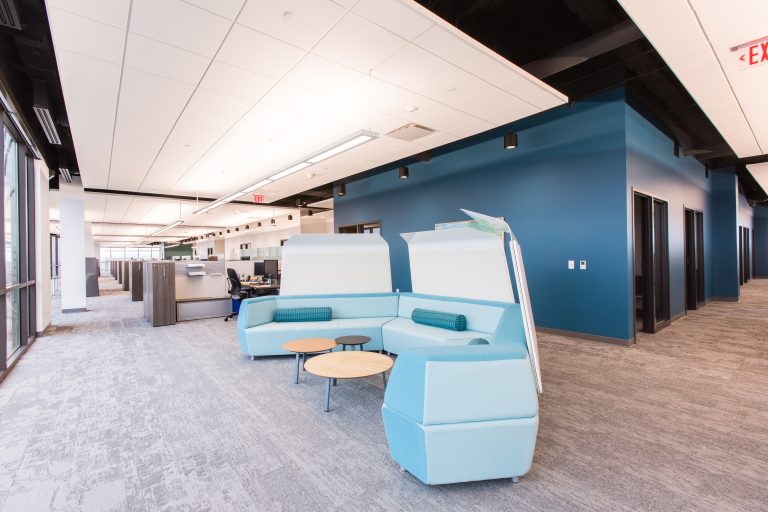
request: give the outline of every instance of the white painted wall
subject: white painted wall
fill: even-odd
[[[97,245],[95,240],[92,234],[92,226],[89,222],[85,224],[85,257],[91,257],[98,258],[99,256]]]
[[[35,217],[36,221],[35,232],[35,240],[36,254],[35,263],[36,267],[35,271],[36,279],[35,289],[36,293],[36,331],[39,335],[47,328],[51,320],[51,289],[50,260],[50,238],[48,169],[43,161],[35,160],[35,171],[37,179],[35,186]]]
[[[60,196],[59,200],[61,223],[61,245],[60,249],[61,265],[61,305],[62,311],[71,310],[84,310],[86,306],[85,238],[84,203],[84,196],[82,187],[64,183],[60,183]]]

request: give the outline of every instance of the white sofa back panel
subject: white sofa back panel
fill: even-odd
[[[502,303],[475,301],[466,299],[417,295],[403,293],[400,297],[398,313],[398,317],[410,319],[413,309],[420,308],[465,315],[467,322],[467,330],[478,331],[485,333],[494,333],[504,310],[507,304]]]
[[[486,361],[461,362],[457,361],[427,361],[425,372],[425,407],[423,421],[424,425],[477,421],[487,421],[514,418],[535,417],[538,412],[538,403],[530,363],[527,358]]]
[[[276,296],[277,308],[318,307],[331,307],[333,319],[358,318],[391,317],[397,316],[398,306],[398,294],[361,294],[356,296],[345,295],[333,296]]]

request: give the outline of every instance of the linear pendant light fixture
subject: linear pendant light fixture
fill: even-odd
[[[208,205],[193,212],[195,214],[204,214],[226,203],[230,202],[243,195],[282,179],[299,171],[365,143],[371,141],[379,136],[377,133],[366,130],[360,130],[352,135],[301,160],[267,178],[250,185],[237,192],[223,198],[218,199]]]
[[[178,220],[138,240],[132,245],[136,246],[148,239],[152,237],[156,236],[164,232],[181,224],[183,224],[183,220]]]

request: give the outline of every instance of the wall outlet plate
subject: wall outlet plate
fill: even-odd
[[[568,260],[567,266],[568,264],[568,269],[571,270],[575,269],[575,261],[573,260]]]
[[[586,270],[587,268],[587,261],[585,260],[580,260],[579,265],[580,270]]]

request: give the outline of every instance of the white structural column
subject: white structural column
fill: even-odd
[[[50,249],[49,198],[48,169],[42,160],[35,160],[36,183],[35,198],[35,212],[36,226],[35,230],[36,266],[35,277],[36,283],[35,287],[36,293],[36,319],[35,330],[40,336],[51,322],[51,272]]]
[[[85,259],[86,233],[84,215],[84,196],[82,187],[64,183],[60,183],[61,244],[60,248],[61,266],[61,304],[62,312],[71,312],[86,311],[86,282]]]

